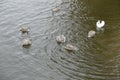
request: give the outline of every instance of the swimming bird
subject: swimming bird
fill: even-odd
[[[90,30],[88,33],[88,38],[94,37],[96,33],[94,30]]]
[[[51,10],[54,12],[58,12],[59,10],[60,9],[56,7]]]
[[[22,33],[27,33],[27,35],[30,30],[30,28],[25,26],[26,27],[21,27],[20,30]]]
[[[31,43],[32,40],[28,38],[24,39],[23,38],[22,45],[23,47],[27,47],[31,46],[32,42]]]
[[[105,24],[105,21],[102,20],[98,20],[96,23],[96,28],[98,31],[103,30],[105,30],[103,28]]]
[[[59,43],[64,43],[66,41],[66,37],[63,35],[58,35],[60,36],[56,36],[56,41]]]
[[[70,44],[67,44],[64,48],[69,51],[75,51],[79,49],[77,47]]]

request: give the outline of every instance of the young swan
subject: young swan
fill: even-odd
[[[57,8],[53,8],[52,11],[54,12],[58,12],[59,10],[59,8],[55,7]]]
[[[66,37],[63,35],[58,36],[56,37],[56,41],[59,43],[64,43],[66,41]]]
[[[32,42],[32,40],[28,38],[24,39],[23,38],[22,45],[23,47],[27,47],[31,46]]]
[[[105,24],[105,21],[102,20],[98,20],[96,23],[96,28],[98,31],[103,30],[105,30],[103,28]]]
[[[94,37],[96,33],[95,31],[91,30],[88,32],[88,38]]]
[[[69,51],[75,51],[79,49],[77,47],[70,44],[67,44],[64,48]]]
[[[21,27],[20,30],[22,33],[27,33],[27,35],[30,30],[30,28],[28,27]]]

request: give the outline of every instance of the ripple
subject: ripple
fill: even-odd
[[[24,79],[29,80],[37,79],[46,80],[60,80],[58,79],[67,80],[72,80],[70,79],[79,80],[115,80],[119,80],[120,76],[120,69],[119,71],[120,64],[119,59],[120,61],[119,51],[120,53],[119,46],[120,48],[119,42],[120,38],[119,37],[120,30],[119,25],[119,18],[113,17],[109,17],[109,18],[97,16],[97,15],[97,11],[95,15],[94,12],[88,1],[70,0],[62,1],[64,0],[39,0],[41,1],[35,0],[23,0],[25,1],[17,0],[12,0],[8,1],[0,1],[0,8],[1,14],[0,22],[1,20],[0,27],[1,27],[0,32],[0,44],[2,45],[0,48],[0,61],[1,65],[0,70],[1,71],[0,75],[5,75],[3,79],[16,80]],[[95,30],[95,23],[98,18],[105,18],[106,24],[105,28],[105,32],[99,34],[94,38],[88,40],[87,35],[88,31],[92,29]],[[32,43],[31,47],[27,49],[22,47],[20,43],[24,37],[28,37],[32,38]],[[23,25],[28,25],[31,30],[29,36],[24,35],[20,34],[19,29]],[[69,43],[72,44],[79,48],[79,50],[74,52],[69,52],[64,49],[64,46]],[[56,36],[60,35],[65,34],[67,41],[63,44],[57,44],[56,39],[55,41]],[[51,10],[55,7],[61,8],[59,12],[52,14]],[[118,11],[113,13],[113,14],[120,12]],[[94,8],[97,10],[98,7]],[[109,6],[106,8],[109,9]],[[110,16],[112,13],[109,14]]]

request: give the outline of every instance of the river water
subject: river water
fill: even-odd
[[[0,57],[0,80],[120,80],[120,0],[0,0]],[[96,22],[98,19],[105,20],[106,23],[104,32],[98,33],[94,38],[88,39],[87,34],[89,30],[96,30]],[[32,43],[31,47],[27,48],[23,48],[21,44],[22,39],[27,37],[32,39]],[[69,43],[76,46],[80,50],[72,52],[69,52],[64,49],[64,46]],[[65,34],[67,41],[63,44],[57,44],[55,38],[57,36],[62,34]],[[21,26],[26,26],[30,27],[30,31],[29,35],[25,35],[21,34],[19,30]],[[57,12],[52,12],[52,8],[58,7],[60,10]]]

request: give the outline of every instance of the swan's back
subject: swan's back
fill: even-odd
[[[96,22],[96,24],[97,28],[101,28],[105,25],[105,21],[101,20],[103,21],[99,20]]]

